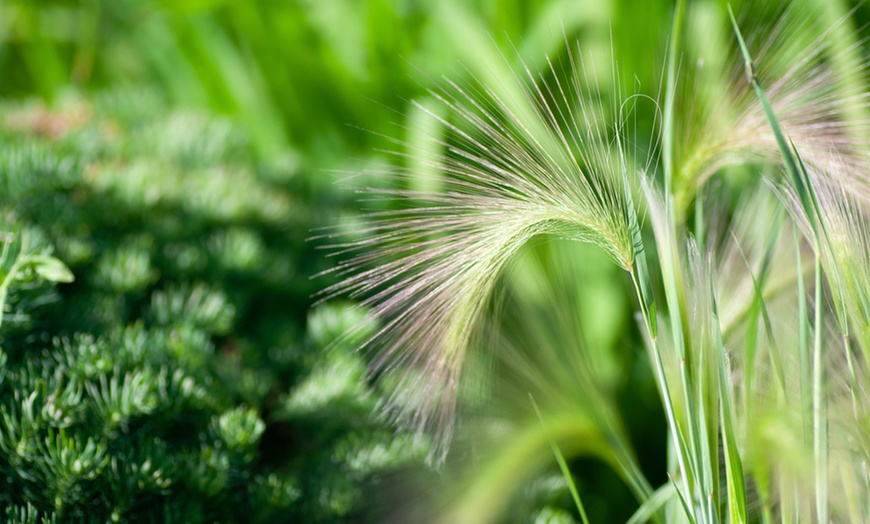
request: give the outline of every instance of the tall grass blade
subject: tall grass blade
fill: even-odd
[[[674,148],[675,144],[674,115],[678,62],[678,53],[681,37],[686,4],[686,0],[678,0],[676,4],[673,18],[668,50],[666,70],[665,97],[663,111],[663,151],[664,173],[664,188],[666,195],[670,195],[672,189],[671,182],[674,170]]]
[[[812,378],[811,358],[809,346],[809,321],[806,303],[807,297],[802,266],[801,246],[798,232],[796,228],[793,233],[796,252],[798,311],[798,346],[800,369],[800,395],[802,408],[801,412],[804,430],[803,438],[805,443],[811,442],[811,419],[807,415],[811,410],[811,386]]]
[[[816,492],[816,502],[817,518],[819,522],[829,522],[828,499],[828,434],[827,401],[823,391],[824,385],[824,342],[823,335],[825,328],[823,321],[824,300],[823,291],[822,264],[820,254],[818,250],[815,259],[815,285],[813,363],[813,415]]]
[[[740,31],[733,13],[729,5],[728,9],[733,28],[738,41],[739,47],[743,56],[746,76],[757,96],[768,121],[776,142],[780,150],[786,171],[790,178],[793,186],[804,209],[809,212],[813,207],[806,181],[798,162],[793,153],[794,149],[785,136],[771,105],[766,93],[761,84],[756,72],[754,63],[744,39]],[[816,229],[812,216],[808,213],[814,230]]]
[[[674,483],[667,483],[656,490],[635,512],[625,524],[643,524],[649,522],[660,510],[667,502],[677,494],[677,489]]]
[[[717,360],[719,394],[720,402],[721,431],[725,446],[726,485],[728,496],[729,519],[730,523],[746,523],[748,519],[746,491],[743,466],[737,443],[737,435],[731,390],[729,386],[730,382],[728,362],[719,326],[717,301],[715,297],[712,278],[709,283],[711,296],[713,339]],[[748,368],[753,366],[752,362],[747,362]]]
[[[677,487],[675,483],[671,477],[671,484],[674,486],[674,490],[676,493],[683,509],[684,515],[688,520],[692,524],[696,524],[697,521],[694,515],[694,511],[690,507],[686,499]]]
[[[551,440],[550,445],[559,466],[562,474],[566,481],[573,500],[582,520],[583,524],[589,524],[588,518],[575,484],[573,477],[563,455],[556,442]],[[544,424],[544,419],[533,397],[530,394],[530,399],[537,415],[542,424]]]

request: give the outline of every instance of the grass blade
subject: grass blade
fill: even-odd
[[[550,444],[561,471],[566,481],[573,500],[579,512],[583,524],[589,524],[589,521],[569,468],[557,444],[551,440]],[[530,399],[537,415],[542,423],[544,423],[543,417],[533,397],[530,394]]]
[[[642,504],[640,506],[625,524],[642,524],[650,521],[663,505],[676,495],[677,489],[673,483],[667,483],[656,490],[649,499]]]
[[[729,5],[728,9],[733,28],[738,41],[739,47],[744,59],[745,70],[747,78],[760,102],[782,156],[785,168],[791,179],[794,188],[797,193],[802,205],[807,212],[814,229],[816,229],[815,222],[809,211],[813,208],[809,195],[809,191],[798,162],[793,154],[794,150],[787,140],[764,90],[756,73],[754,64],[743,37],[740,31],[733,13]]]
[[[827,404],[823,389],[824,385],[824,340],[822,334],[824,330],[823,315],[823,290],[821,257],[818,251],[815,260],[815,301],[813,359],[813,415],[815,472],[816,490],[816,505],[818,522],[829,522],[828,501],[828,491]]]
[[[711,303],[713,318],[713,334],[717,360],[720,401],[721,432],[725,445],[726,480],[728,497],[729,519],[731,523],[747,523],[747,503],[742,461],[737,447],[735,422],[732,403],[732,396],[729,387],[728,361],[726,356],[718,319],[718,309],[712,278],[710,282]],[[749,363],[747,367],[751,368],[753,364]]]

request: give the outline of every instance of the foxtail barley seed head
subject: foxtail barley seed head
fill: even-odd
[[[792,7],[777,17],[772,27],[752,27],[754,20],[747,20],[749,36],[747,41],[754,58],[754,73],[765,87],[774,112],[805,163],[816,168],[819,173],[836,173],[848,190],[866,205],[870,205],[870,179],[867,175],[870,158],[870,127],[867,118],[868,95],[866,91],[868,63],[860,58],[858,47],[834,48],[831,37],[850,21],[844,17],[832,27],[818,27],[819,21],[809,17],[807,11]],[[720,64],[706,64],[702,50],[695,62],[685,64],[686,74],[692,80],[682,84],[684,104],[679,122],[680,145],[679,164],[676,168],[674,189],[679,205],[686,206],[700,187],[724,167],[749,163],[778,163],[782,159],[764,112],[747,80],[744,62],[737,48],[732,48],[728,60]],[[857,82],[849,86],[844,78],[844,70]],[[697,51],[686,50],[688,59]],[[838,169],[830,170],[832,160]]]
[[[586,92],[587,80],[572,51],[568,53],[568,65],[549,63],[548,70],[535,74],[527,67],[523,77],[514,78],[522,98],[508,100],[486,87],[476,89],[449,81],[430,95],[446,107],[449,118],[419,105],[448,131],[440,143],[444,150],[429,166],[443,174],[442,191],[375,190],[370,193],[414,205],[406,209],[372,214],[366,218],[365,240],[341,246],[342,253],[352,256],[335,270],[344,280],[323,292],[324,298],[347,294],[373,309],[383,326],[365,345],[375,351],[374,371],[395,376],[399,383],[390,408],[397,417],[421,431],[436,431],[443,452],[450,436],[465,357],[479,327],[479,321],[504,264],[529,240],[540,235],[552,235],[598,245],[620,266],[631,272],[637,252],[629,228],[635,212],[628,200],[625,173],[631,161],[601,108],[603,101],[593,92]],[[407,169],[395,168],[383,174],[401,183],[413,175]],[[556,82],[542,82],[544,74],[552,75]]]
[[[785,447],[796,456],[809,448],[802,436],[821,421],[820,400],[836,390],[850,393],[831,396],[832,406],[848,396],[855,416],[865,416],[867,363],[870,352],[870,225],[866,215],[870,200],[870,152],[866,122],[851,117],[853,108],[866,109],[866,97],[843,87],[824,33],[800,52],[781,44],[777,35],[791,31],[785,22],[760,43],[759,68],[746,68],[764,81],[750,87],[742,63],[720,83],[724,96],[699,103],[688,92],[676,97],[685,103],[676,111],[678,136],[675,159],[672,187],[658,188],[651,173],[658,164],[658,128],[645,148],[623,130],[628,117],[621,111],[640,99],[609,100],[585,71],[579,53],[569,49],[563,62],[548,60],[542,72],[523,65],[521,76],[501,79],[505,86],[481,85],[472,72],[467,83],[446,80],[428,92],[431,102],[414,107],[444,132],[432,138],[438,147],[415,156],[412,145],[395,140],[394,160],[408,164],[376,172],[395,189],[366,189],[365,196],[392,201],[393,209],[367,214],[359,240],[333,246],[344,260],[332,271],[340,281],[322,292],[321,301],[344,295],[370,309],[381,324],[362,345],[371,355],[372,373],[393,388],[385,413],[407,427],[435,437],[433,458],[443,458],[451,439],[460,391],[466,386],[469,352],[490,349],[482,332],[502,272],[523,246],[536,237],[549,235],[596,245],[633,278],[658,386],[678,453],[681,489],[708,517],[721,509],[702,497],[719,485],[719,446],[728,451],[727,486],[745,506],[733,514],[746,513],[743,477],[762,472],[798,486],[789,494],[766,494],[769,501],[821,486],[820,451],[807,460],[779,460],[762,455],[777,430],[794,439]],[[767,195],[741,200],[734,218],[729,210],[699,226],[712,230],[719,219],[720,235],[707,243],[689,238],[685,219],[700,190],[723,166],[767,164],[767,180],[782,203]],[[595,434],[622,450],[609,455],[641,498],[649,496],[646,480],[633,463],[615,408],[587,412]],[[545,366],[531,366],[527,358],[547,356],[519,351],[504,342],[501,357],[517,375],[516,386],[549,393]],[[780,173],[786,154],[773,131],[780,124],[803,166],[815,212]],[[659,273],[649,275],[633,195],[638,181],[655,239]],[[816,359],[831,366],[827,376],[844,386],[838,389],[809,378],[809,340],[815,334]],[[823,252],[826,283],[804,285],[812,266],[809,245]],[[831,440],[832,465],[849,463],[842,457],[869,456],[849,450],[850,442]],[[821,358],[822,341],[838,323],[842,340],[831,345],[845,350]],[[806,310],[822,313],[828,292],[837,314],[814,326]],[[417,168],[440,176],[436,190],[425,190],[415,181]],[[653,284],[663,283],[667,308],[657,310]],[[608,395],[590,385],[578,394],[605,400]],[[808,242],[819,222],[824,230],[824,242]],[[764,85],[771,107],[758,104],[758,86]],[[575,360],[578,377],[592,369],[584,359]],[[805,302],[806,289],[815,287],[817,302]],[[849,482],[862,478],[856,468],[849,469]],[[865,65],[858,62],[852,72],[863,78]],[[831,422],[844,415],[844,410],[832,410]],[[658,334],[657,317],[669,320]],[[784,351],[797,345],[802,353]]]

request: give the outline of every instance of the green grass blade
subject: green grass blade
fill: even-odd
[[[665,91],[665,98],[663,110],[663,151],[665,191],[668,204],[667,208],[670,208],[671,181],[674,169],[674,112],[676,89],[676,77],[679,48],[685,11],[685,0],[677,0],[668,50]]]
[[[671,482],[683,508],[686,517],[691,524],[696,524],[697,522],[694,516],[694,512],[690,508],[687,501],[683,495],[676,486],[676,484],[671,477]]]
[[[655,374],[658,381],[661,394],[678,464],[686,493],[691,493],[688,477],[690,472],[686,465],[686,454],[688,450],[680,426],[677,421],[673,401],[657,339],[650,331],[650,343],[652,347],[652,357],[655,368]],[[639,301],[643,304],[644,300],[642,288],[637,279],[638,275],[632,273],[631,275]],[[688,517],[694,522],[693,514],[689,512],[688,506],[684,504]],[[651,329],[650,323],[646,326]]]
[[[695,238],[700,253],[705,253],[706,251],[705,243],[706,239],[703,199],[703,186],[698,189],[695,201],[694,230]]]
[[[569,468],[557,444],[551,440],[550,444],[561,471],[566,481],[573,500],[579,512],[583,524],[589,524],[589,521]],[[530,399],[537,415],[543,425],[544,419],[533,397],[530,394]]]
[[[779,149],[787,172],[797,193],[802,205],[809,215],[813,207],[810,199],[808,187],[801,173],[800,165],[795,157],[794,152],[781,127],[765,92],[756,73],[754,64],[743,37],[740,31],[733,13],[729,4],[728,9],[733,28],[743,57],[747,78],[761,104]],[[809,217],[815,231],[815,226],[814,214]]]
[[[627,522],[626,524],[642,524],[650,521],[660,509],[667,502],[676,495],[677,489],[673,483],[667,483],[656,490],[649,499],[644,502],[635,512]]]
[[[747,507],[746,492],[742,462],[737,445],[735,420],[733,412],[732,397],[729,387],[728,363],[719,326],[717,301],[714,294],[712,278],[710,284],[713,318],[713,331],[714,343],[717,357],[718,379],[720,402],[721,431],[725,446],[724,451],[725,455],[726,479],[728,499],[729,519],[731,523],[747,523]],[[752,367],[751,363],[747,366]]]
[[[759,316],[762,321],[765,329],[765,333],[771,346],[770,351],[771,362],[781,397],[785,397],[785,375],[773,332],[773,324],[769,314],[764,295],[764,287],[772,261],[783,220],[783,214],[781,210],[774,218],[774,225],[768,237],[758,275],[753,274],[751,265],[739,243],[738,238],[734,238],[737,249],[745,265],[753,286],[754,298],[747,319],[747,328],[745,358],[745,382],[747,389],[745,397],[744,409],[747,414],[752,412],[752,401],[754,397],[751,392],[755,389],[755,363],[758,341],[758,324]]]
[[[800,247],[800,240],[796,228],[793,233],[796,252],[797,284],[798,300],[798,345],[800,369],[800,389],[804,435],[804,442],[809,444],[811,436],[811,419],[805,415],[810,411],[811,372],[808,336],[809,331],[808,314],[806,303],[806,292],[804,280],[802,259]]]
[[[680,363],[680,372],[685,410],[685,429],[687,433],[689,447],[684,450],[689,460],[690,471],[684,471],[684,481],[691,474],[700,485],[700,511],[706,520],[714,521],[715,508],[708,498],[714,492],[709,454],[703,444],[703,420],[694,395],[702,394],[692,378],[692,351],[687,347],[689,338],[686,334],[687,322],[686,309],[682,291],[683,287],[679,252],[671,237],[663,238],[660,247],[662,273],[675,347]],[[663,118],[663,144],[665,213],[669,231],[677,232],[672,190],[672,180],[674,168],[674,115],[678,53],[686,4],[685,0],[679,0],[676,4],[668,51]],[[687,488],[686,496],[690,496],[692,492]]]
[[[821,257],[818,251],[815,258],[815,308],[813,358],[813,409],[814,447],[816,494],[816,506],[818,522],[829,522],[828,495],[827,405],[823,390],[824,384],[824,348],[823,289]]]

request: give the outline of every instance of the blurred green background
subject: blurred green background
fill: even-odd
[[[442,124],[410,102],[440,112],[432,90],[449,79],[474,85],[510,84],[523,61],[533,70],[546,67],[546,57],[565,57],[565,41],[578,42],[603,99],[614,99],[613,85],[657,98],[672,7],[669,1],[601,0],[256,0],[240,2],[217,0],[0,1],[0,90],[3,130],[0,163],[6,229],[28,233],[70,267],[77,281],[52,288],[24,287],[9,296],[1,337],[8,375],[2,385],[6,444],[0,443],[3,496],[8,519],[29,523],[49,514],[60,521],[243,522],[421,521],[443,493],[469,482],[461,473],[425,466],[428,444],[394,429],[377,414],[388,387],[365,376],[366,355],[353,352],[358,341],[340,337],[362,314],[341,301],[312,309],[315,293],[333,282],[329,275],[311,278],[335,264],[316,237],[319,228],[335,226],[353,240],[361,210],[391,203],[357,203],[353,187],[386,184],[366,169],[394,161],[413,166],[438,153]],[[623,275],[594,249],[559,242],[529,248],[503,285],[533,308],[551,300],[537,279],[568,282],[567,318],[580,329],[565,336],[589,354],[603,388],[612,392],[644,471],[654,486],[665,482],[665,428]],[[502,485],[502,519],[509,522],[570,522],[578,518],[555,464],[531,464]],[[638,505],[621,480],[600,462],[579,458],[571,463],[592,522],[624,522]],[[68,398],[71,422],[55,423],[17,407],[36,390],[43,399]],[[27,435],[91,460],[88,475],[66,468],[46,444],[21,453],[12,435]],[[847,2],[792,2],[832,22],[849,11]],[[475,445],[460,439],[452,462],[472,461]],[[419,188],[438,188],[438,173],[419,167]],[[723,20],[725,1],[699,2]],[[648,129],[655,115],[651,104],[637,113]],[[160,476],[142,473],[147,461],[160,465]],[[860,6],[851,24],[862,25],[869,9]],[[717,45],[696,31],[697,46]],[[536,333],[516,337],[545,345]],[[131,394],[113,396],[112,383]],[[398,159],[382,150],[409,153]],[[96,370],[82,366],[91,357]]]

